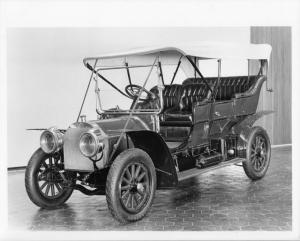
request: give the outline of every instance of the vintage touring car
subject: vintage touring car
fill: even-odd
[[[113,217],[122,222],[136,221],[144,217],[152,204],[156,189],[164,189],[175,188],[179,182],[205,172],[231,165],[241,163],[246,174],[250,179],[255,180],[264,177],[270,163],[271,147],[268,135],[262,127],[253,125],[255,121],[272,111],[256,112],[260,93],[263,84],[267,79],[267,68],[272,46],[265,44],[207,43],[206,42],[142,48],[114,54],[104,54],[99,57],[85,58],[83,62],[91,74],[77,120],[66,129],[59,129],[55,127],[44,129],[40,137],[40,147],[32,156],[26,169],[25,182],[27,193],[32,202],[43,208],[52,208],[65,203],[75,189],[87,195],[106,195],[108,207]],[[239,76],[221,77],[221,63],[228,59],[245,61],[246,74]],[[91,82],[95,82],[96,104],[96,120],[88,120],[81,114]],[[216,68],[216,77],[204,77],[199,62],[214,61]],[[258,63],[257,71],[254,75],[249,72],[250,61]],[[109,102],[107,106],[119,103],[116,107],[105,108],[103,102],[106,98]],[[124,90],[117,85],[124,81],[128,82]],[[141,80],[141,76],[145,77],[140,85],[134,80]],[[110,74],[114,81],[109,81],[108,72],[115,72]]]

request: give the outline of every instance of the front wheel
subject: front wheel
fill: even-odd
[[[110,168],[107,179],[106,186],[106,196],[108,207],[113,217],[122,223],[139,220],[143,218],[149,210],[154,198],[156,187],[156,175],[155,168],[151,159],[148,154],[140,149],[133,148],[135,149],[130,149],[123,152],[116,158]]]
[[[268,169],[270,163],[271,151],[271,147],[269,138],[267,132],[262,128],[257,126],[252,128],[248,139],[247,150],[246,149],[247,155],[247,161],[243,162],[243,167],[246,174],[250,179],[255,180],[260,179],[264,177]]]
[[[71,195],[73,191],[73,188],[65,186],[62,178],[59,173],[59,171],[63,170],[63,154],[59,152],[54,154],[46,154],[40,147],[32,156],[26,168],[25,177],[25,185],[27,193],[31,201],[38,206],[44,208],[53,208],[63,204]],[[67,177],[69,176],[65,174]]]

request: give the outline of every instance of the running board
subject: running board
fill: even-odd
[[[224,161],[216,165],[215,165],[201,169],[197,168],[194,168],[177,173],[179,182],[190,178],[213,170],[228,166],[239,163],[246,160],[247,159],[239,158],[235,158],[235,159],[227,161]]]

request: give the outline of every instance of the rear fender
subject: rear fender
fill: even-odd
[[[243,132],[244,129],[251,128],[256,121],[266,115],[268,115],[274,113],[274,111],[260,111],[252,115],[250,115],[245,118],[232,127],[232,130],[233,134],[238,134],[242,132]]]
[[[145,151],[151,158],[153,162],[156,169],[157,175],[157,187],[163,189],[171,188],[175,187],[178,183],[178,179],[175,167],[175,164],[168,147],[160,135],[155,132],[146,130],[144,131],[132,131],[126,133],[133,143],[134,147],[139,148]]]
[[[244,119],[233,126],[231,130],[231,134],[235,134],[239,135],[237,146],[238,154],[239,157],[246,158],[246,149],[253,124],[259,119],[266,115],[268,115],[274,113],[274,111],[261,111],[249,116]]]

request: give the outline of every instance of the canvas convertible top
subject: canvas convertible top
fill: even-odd
[[[130,58],[135,57],[147,57],[148,60],[152,56],[154,57],[158,53],[162,53],[161,58],[165,60],[166,64],[181,55],[185,56],[189,56],[206,59],[252,59],[269,60],[272,48],[269,44],[257,44],[237,43],[215,42],[194,42],[192,43],[184,43],[172,44],[168,45],[152,46],[137,48],[122,52],[101,54],[97,57],[84,58],[84,62],[91,60],[99,59],[106,63],[110,58],[110,60],[115,59],[115,60],[126,57]]]

